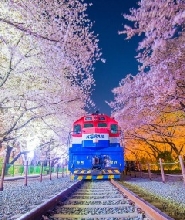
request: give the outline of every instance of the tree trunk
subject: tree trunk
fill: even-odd
[[[7,149],[6,158],[6,165],[9,164],[10,156],[11,152],[13,148],[14,147],[10,147],[9,145],[7,145]],[[9,166],[10,165],[6,166],[5,173],[5,175],[7,175],[9,167]]]

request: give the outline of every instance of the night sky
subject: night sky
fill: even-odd
[[[106,59],[106,64],[99,61],[95,64],[94,78],[96,82],[96,86],[94,89],[92,98],[96,105],[96,109],[102,113],[111,114],[111,108],[104,102],[113,100],[113,95],[111,90],[119,85],[119,81],[131,72],[134,76],[137,72],[138,64],[135,59],[138,42],[137,36],[130,40],[125,40],[126,35],[119,35],[117,32],[123,30],[123,25],[129,22],[123,18],[122,14],[124,13],[128,14],[130,8],[137,6],[137,0],[84,0],[89,3],[92,2],[93,4],[88,10],[87,12],[91,21],[94,21],[93,30],[98,35],[99,43],[99,48],[101,48],[103,54],[102,58]]]

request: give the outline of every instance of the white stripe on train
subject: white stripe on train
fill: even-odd
[[[110,137],[106,139],[103,139],[97,138],[97,140],[110,140],[110,143],[119,143],[120,142],[120,138],[118,137]],[[72,137],[72,144],[81,144],[82,143],[82,137]],[[83,140],[87,140],[87,139],[83,139]],[[88,140],[92,140],[90,139],[88,139]]]

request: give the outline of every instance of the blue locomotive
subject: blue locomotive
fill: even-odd
[[[73,128],[71,133],[71,137],[69,151],[69,156],[68,169],[73,177],[80,180],[83,179],[119,179],[122,171],[124,170],[124,151],[122,146],[120,146],[120,131],[118,128],[118,123],[115,119],[104,114],[95,113],[88,115],[82,117],[73,123]]]

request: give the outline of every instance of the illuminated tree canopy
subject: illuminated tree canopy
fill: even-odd
[[[88,5],[79,0],[60,1],[54,0],[38,0],[34,1],[30,0],[14,0],[10,1],[2,0],[0,3],[0,23],[1,27],[0,34],[0,108],[1,112],[0,119],[0,143],[5,143],[15,141],[26,141],[29,137],[43,139],[47,142],[53,137],[56,143],[64,144],[68,135],[69,129],[73,121],[80,115],[84,113],[84,108],[93,105],[90,97],[91,93],[91,89],[94,84],[93,74],[92,76],[93,64],[99,59],[101,55],[98,45],[98,39],[91,30],[92,24],[88,18],[86,12]],[[46,132],[47,128],[50,132]]]
[[[174,112],[182,125],[185,121],[184,113],[185,111],[185,67],[184,63],[185,57],[185,4],[183,0],[169,0],[165,1],[157,0],[143,0],[138,3],[138,9],[133,8],[130,10],[130,14],[124,15],[124,18],[131,22],[132,26],[125,25],[123,31],[119,34],[126,34],[128,40],[136,35],[142,36],[138,46],[138,54],[136,58],[140,65],[136,76],[129,74],[123,79],[121,81],[118,87],[113,90],[114,97],[115,97],[113,102],[109,103],[113,110],[113,114],[120,123],[125,134],[132,133],[139,129],[149,126],[167,112]],[[183,117],[178,118],[176,111],[182,111]],[[183,136],[183,130],[181,134]]]

